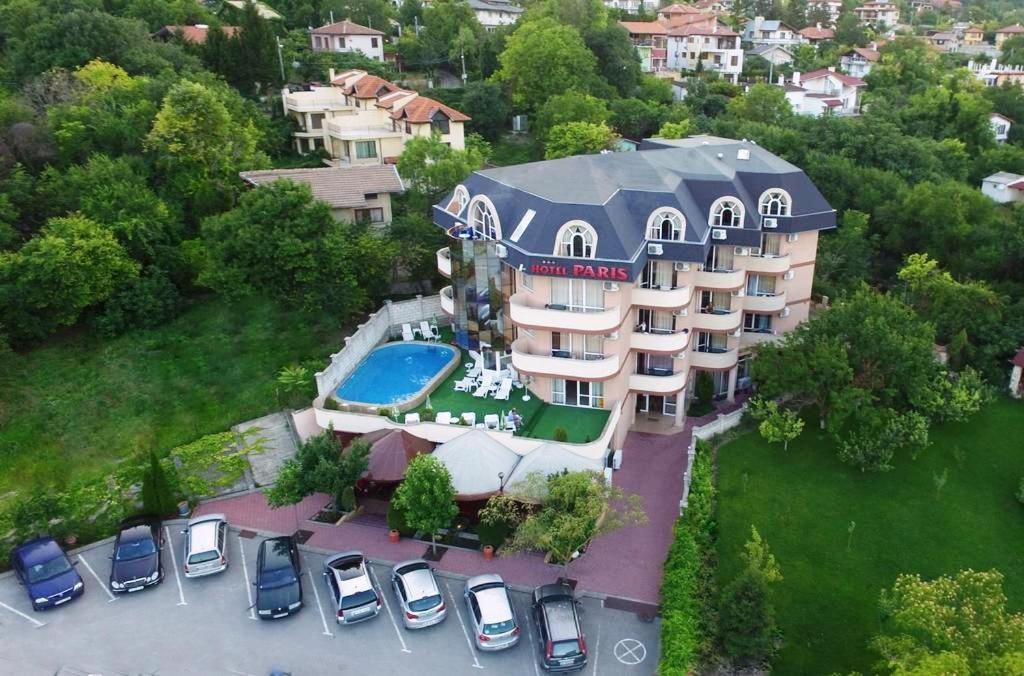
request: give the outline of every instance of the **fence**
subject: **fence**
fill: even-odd
[[[680,504],[680,516],[688,505],[693,460],[695,455],[696,440],[706,440],[739,425],[746,407],[745,403],[738,409],[726,414],[719,414],[715,420],[700,426],[692,427],[690,443],[687,448],[687,458],[683,478],[683,492]]]
[[[419,295],[414,299],[396,302],[386,301],[383,307],[370,314],[366,322],[360,325],[354,335],[344,338],[345,344],[341,351],[331,355],[331,363],[323,370],[315,374],[318,397],[324,397],[336,388],[374,348],[391,337],[400,335],[400,326],[405,323],[416,325],[421,321],[432,321],[441,325],[450,323],[448,317],[442,310],[439,295],[424,297]]]

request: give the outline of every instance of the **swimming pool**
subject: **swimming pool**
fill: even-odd
[[[337,398],[346,402],[380,405],[418,404],[419,395],[433,382],[446,375],[457,366],[459,353],[455,348],[447,345],[410,342],[388,344],[375,348],[338,387],[335,392]]]

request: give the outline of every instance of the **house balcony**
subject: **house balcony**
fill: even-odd
[[[347,125],[335,120],[328,120],[326,127],[329,135],[340,140],[369,140],[387,138],[403,138],[403,132],[394,130],[390,127],[384,126],[354,125]]]
[[[772,295],[748,295],[743,298],[743,309],[747,311],[764,313],[779,312],[785,308],[786,304],[786,292],[785,291]]]
[[[705,289],[718,290],[734,290],[742,288],[745,283],[746,270],[738,270],[715,272],[705,270],[694,273],[694,286]]]
[[[519,339],[512,343],[512,365],[517,371],[528,374],[580,380],[599,380],[606,379],[616,374],[620,368],[620,359],[618,354],[603,356],[589,356],[585,359],[559,356],[553,356],[550,352],[541,354],[529,351],[527,340]]]
[[[538,306],[531,303],[531,294],[517,293],[510,297],[510,319],[517,325],[545,330],[592,333],[610,333],[616,330],[623,320],[619,307],[579,310],[551,304]]]
[[[698,312],[693,315],[693,328],[699,330],[722,332],[731,332],[736,330],[740,326],[742,313],[737,310],[732,310],[728,311],[708,312]]]
[[[632,373],[629,377],[629,387],[631,391],[653,394],[672,394],[680,391],[686,386],[686,370],[681,370],[674,373],[662,375]]]
[[[659,353],[675,353],[685,350],[689,344],[690,332],[686,330],[661,332],[657,331],[643,332],[634,330],[630,335],[630,348],[637,351]]]
[[[674,288],[668,287],[644,288],[633,288],[631,296],[631,303],[635,306],[657,309],[677,309],[687,306],[690,302],[692,296],[691,287],[682,286]]]
[[[316,112],[339,111],[352,108],[345,103],[344,98],[340,91],[332,87],[302,92],[294,92],[284,96],[284,101],[286,109],[298,112]]]
[[[712,370],[723,370],[732,368],[736,365],[738,356],[738,349],[728,349],[721,351],[705,351],[695,350],[690,353],[690,367],[697,368]]]
[[[450,316],[454,316],[455,312],[453,292],[453,287],[450,285],[442,288],[440,292],[440,302],[442,311]]]
[[[784,334],[774,329],[767,331],[745,331],[741,334],[740,345],[744,347],[748,347],[781,340]]]
[[[436,251],[437,263],[437,267],[439,272],[446,277],[451,278],[452,272],[452,266],[450,254],[450,250],[448,247],[444,247]]]
[[[782,274],[788,271],[791,266],[791,259],[789,254],[778,256],[752,256],[747,259],[745,266],[746,271],[751,273],[766,274]]]

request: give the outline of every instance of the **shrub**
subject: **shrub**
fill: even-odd
[[[1019,482],[1017,490],[1015,494],[1016,499],[1022,504],[1024,504],[1024,477],[1022,477]]]
[[[734,660],[759,664],[766,662],[774,651],[775,622],[773,609],[768,599],[766,578],[749,567],[725,588],[722,599],[720,623],[725,651]]]
[[[556,427],[553,432],[554,440],[558,442],[564,442],[568,441],[568,434],[566,429],[562,427]]]
[[[700,371],[698,374],[695,389],[696,397],[699,403],[708,406],[712,404],[714,396],[714,381],[709,371]]]
[[[356,506],[356,500],[354,488],[351,485],[342,490],[338,498],[338,507],[345,512],[352,512]]]
[[[113,337],[134,328],[154,328],[167,322],[177,314],[181,306],[181,295],[167,274],[159,268],[149,267],[139,277],[131,280],[120,290],[114,293],[104,304],[100,313],[93,317],[90,322],[93,328],[105,337]]]
[[[406,520],[404,512],[392,501],[389,505],[387,516],[387,524],[390,529],[399,531],[402,536],[409,536],[413,535],[415,531],[408,526]]]
[[[431,408],[424,408],[421,412],[421,420],[424,422],[431,422],[435,420],[435,411]]]
[[[477,526],[477,534],[479,538],[481,546],[491,545],[496,551],[505,541],[510,533],[510,529],[506,524],[502,523],[487,524],[482,523]]]
[[[323,408],[327,410],[331,410],[335,411],[340,410],[340,406],[338,401],[329,395],[324,402]]]

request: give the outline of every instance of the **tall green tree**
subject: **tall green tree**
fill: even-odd
[[[817,292],[833,299],[853,292],[871,279],[871,265],[875,255],[876,238],[870,234],[868,227],[869,215],[849,208],[843,213],[836,231],[823,233],[819,238],[819,243],[815,266],[814,286]]]
[[[357,440],[344,452],[331,427],[322,433],[310,438],[301,444],[294,457],[286,461],[279,472],[276,482],[265,492],[269,506],[276,508],[296,504],[306,497],[315,493],[325,493],[332,496],[337,506],[344,508],[356,483],[368,467],[370,447],[366,441]]]
[[[574,90],[570,90],[563,93],[557,94],[548,99],[535,115],[532,125],[532,131],[537,138],[543,140],[550,129],[557,125],[569,122],[587,122],[595,124],[601,124],[608,121],[611,114],[607,104],[604,100],[594,96]]]
[[[484,159],[478,150],[468,146],[465,151],[456,150],[444,143],[436,136],[415,138],[406,143],[397,165],[399,172],[411,190],[409,197],[411,205],[416,209],[424,211],[445,193],[451,190],[473,172],[482,166]]]
[[[652,136],[660,127],[666,115],[667,109],[637,98],[626,98],[613,101],[611,105],[611,123],[621,136],[637,140]]]
[[[785,96],[784,91],[778,87],[762,83],[753,85],[745,95],[734,98],[728,103],[728,113],[733,116],[751,121],[774,125],[782,125],[793,116],[792,108]]]
[[[450,526],[458,512],[458,508],[455,502],[456,495],[451,476],[447,468],[432,455],[419,455],[411,460],[407,468],[405,478],[396,490],[393,499],[394,504],[402,512],[409,527],[424,533],[431,533],[432,547],[436,550],[436,536],[439,531]]]
[[[489,82],[477,82],[468,83],[464,91],[460,110],[472,118],[469,124],[469,128],[490,140],[496,140],[506,128],[509,113],[506,101],[499,85]]]
[[[177,500],[174,491],[168,478],[166,470],[155,452],[151,450],[148,454],[148,463],[143,478],[141,492],[143,508],[146,513],[162,517],[174,514],[177,508]]]
[[[619,23],[610,23],[603,27],[590,29],[583,34],[585,43],[597,59],[597,71],[604,80],[613,87],[615,92],[621,96],[632,96],[641,78],[640,58],[630,39],[628,31]]]
[[[554,126],[547,133],[545,144],[545,159],[556,159],[576,155],[598,153],[611,148],[615,138],[614,133],[606,124],[595,124],[587,122],[569,122]]]

